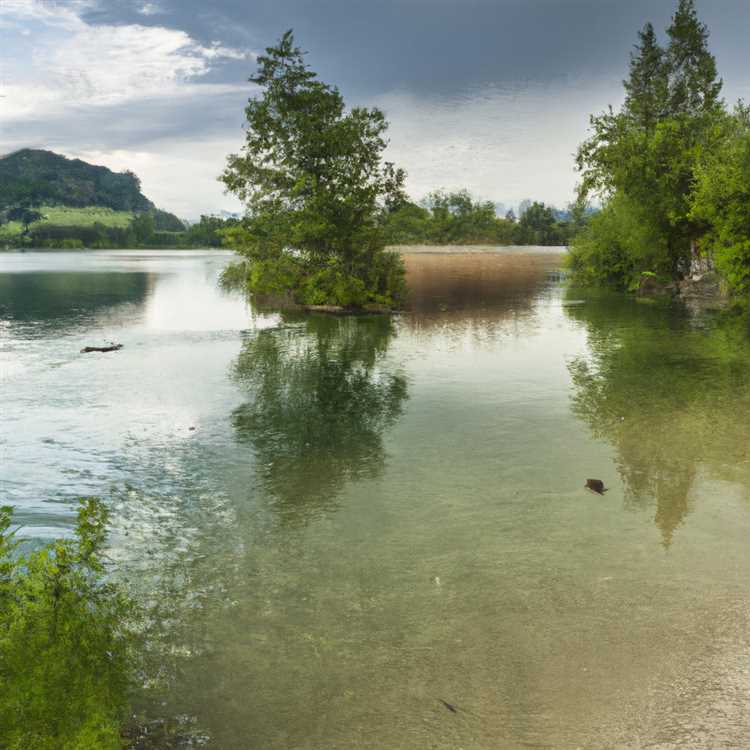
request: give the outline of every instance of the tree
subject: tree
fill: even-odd
[[[128,714],[128,696],[136,675],[134,628],[135,604],[118,585],[106,578],[104,549],[108,513],[98,500],[90,498],[80,502],[75,539],[58,540],[20,556],[10,527],[12,508],[0,507],[0,745],[4,748],[34,748],[38,750],[56,750],[60,748],[96,748],[114,750],[123,747],[119,731]]]
[[[131,221],[130,228],[138,244],[145,244],[152,238],[155,230],[155,223],[153,215],[149,213],[142,213],[137,216]]]
[[[381,110],[357,107],[347,111],[339,89],[322,82],[304,63],[303,53],[295,44],[290,30],[258,60],[258,72],[250,80],[262,88],[260,96],[251,100],[246,107],[247,127],[246,141],[242,153],[231,155],[221,179],[229,190],[246,204],[246,220],[226,233],[229,245],[249,261],[249,287],[255,293],[283,293],[302,303],[332,303],[359,308],[368,303],[397,304],[403,296],[403,268],[399,257],[384,251],[385,245],[379,216],[385,208],[403,201],[404,172],[388,162],[382,163],[387,123]]]
[[[517,244],[526,245],[549,245],[558,243],[555,230],[556,220],[553,210],[543,203],[535,202],[524,211],[514,230],[514,237]]]
[[[693,197],[691,217],[694,221],[702,223],[708,228],[704,238],[704,246],[714,260],[717,268],[733,289],[742,292],[750,292],[750,108],[739,104],[732,118],[724,124],[716,147],[704,153],[696,171],[696,185]]]
[[[708,41],[709,33],[707,27],[699,21],[693,0],[679,0],[678,8],[667,31],[670,41],[667,54],[669,75],[669,112],[673,115],[690,115],[695,116],[721,109],[722,103],[720,96],[723,84],[717,73],[716,61],[708,49]]]
[[[659,46],[653,25],[649,22],[639,33],[639,44],[635,46],[636,52],[631,54],[629,78],[623,83],[626,91],[625,111],[634,122],[645,130],[651,132],[663,115],[667,103],[669,84],[669,72],[666,62],[664,50]]]
[[[27,234],[31,224],[44,218],[42,214],[36,210],[25,207],[13,207],[6,213],[8,221],[15,221],[20,222],[23,226],[23,235]]]
[[[707,47],[708,31],[698,20],[692,0],[681,0],[668,30],[669,45],[666,51],[660,49],[650,24],[641,31],[636,51],[631,57],[630,76],[624,83],[627,95],[624,107],[618,113],[612,109],[591,118],[591,136],[579,147],[577,165],[582,177],[579,194],[582,201],[596,194],[606,203],[620,196],[618,212],[621,216],[625,205],[629,215],[643,222],[654,247],[664,248],[662,256],[656,257],[645,248],[637,250],[632,260],[651,258],[657,267],[638,268],[636,264],[617,261],[617,265],[635,275],[621,278],[622,285],[628,286],[644,271],[665,273],[677,279],[688,273],[697,259],[700,239],[707,228],[692,211],[695,172],[701,154],[712,149],[716,142],[717,127],[726,116],[723,101],[719,99],[721,81],[717,78],[715,62]],[[601,221],[586,233],[586,256],[606,263],[607,249],[603,247],[592,253],[592,243],[609,241],[609,232],[597,238],[597,229],[612,225]],[[625,241],[619,246],[633,250],[631,242]],[[610,276],[606,269],[600,269],[602,278]]]

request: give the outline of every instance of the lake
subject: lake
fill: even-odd
[[[560,255],[531,252],[406,256],[412,300],[400,316],[333,317],[255,309],[241,296],[220,290],[216,279],[231,255],[216,251],[90,251],[0,253],[0,497],[35,542],[71,533],[76,497],[97,494],[113,509],[112,556],[122,574],[155,609],[154,643],[161,670],[139,712],[184,739],[181,745],[232,749],[746,747],[750,744],[750,326],[742,314],[693,312],[677,305],[570,288],[559,278]],[[83,355],[82,346],[123,343],[119,352]],[[603,497],[583,489],[587,478],[600,478],[609,489]]]

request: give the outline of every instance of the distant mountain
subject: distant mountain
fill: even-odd
[[[0,158],[0,210],[17,205],[34,206],[107,207],[117,211],[152,212],[157,208],[141,193],[139,178],[131,172],[116,173],[105,167],[93,165],[78,159],[71,159],[47,150],[24,149]]]

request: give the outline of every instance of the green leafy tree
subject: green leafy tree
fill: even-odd
[[[429,210],[410,201],[406,200],[392,209],[385,212],[383,218],[385,239],[389,245],[393,245],[429,242],[431,233],[431,215]]]
[[[59,540],[27,554],[19,555],[11,526],[11,507],[0,508],[0,746],[9,750],[118,750],[122,747],[119,731],[127,713],[129,692],[134,673],[132,621],[134,606],[115,584],[106,580],[103,552],[106,537],[107,509],[93,498],[81,501],[74,540]]]
[[[20,222],[23,226],[23,234],[27,234],[32,223],[39,221],[45,217],[38,211],[27,207],[19,206],[10,209],[6,214],[8,221],[15,221]]]
[[[220,247],[222,244],[224,230],[239,224],[239,220],[231,218],[225,220],[217,216],[201,215],[200,221],[190,226],[187,231],[187,242],[191,245],[205,247]]]
[[[709,33],[707,27],[699,21],[693,0],[679,0],[678,8],[667,31],[670,40],[667,56],[669,79],[669,113],[673,115],[686,115],[697,116],[721,110],[724,106],[720,98],[723,83],[718,76],[715,58],[709,51],[708,46]]]
[[[145,244],[149,242],[153,236],[155,231],[155,221],[152,213],[143,213],[136,216],[132,221],[130,225],[130,229],[135,239],[138,244]]]
[[[691,215],[694,221],[704,223],[708,228],[704,240],[704,247],[714,260],[718,270],[734,290],[745,293],[750,291],[750,109],[740,104],[731,118],[724,122],[717,135],[718,144],[712,150],[705,152],[696,172],[696,185]]]
[[[591,119],[591,136],[579,147],[577,165],[582,177],[579,197],[584,201],[594,194],[607,202],[618,196],[624,199],[618,210],[627,205],[630,213],[645,222],[650,237],[658,236],[657,246],[663,249],[663,255],[655,259],[657,268],[638,268],[636,263],[617,264],[622,269],[628,268],[635,276],[620,278],[621,285],[630,285],[641,271],[666,272],[676,279],[687,273],[698,254],[698,243],[707,228],[692,211],[695,170],[702,153],[713,148],[718,124],[726,117],[720,94],[722,84],[716,73],[715,61],[707,47],[708,31],[698,20],[692,0],[681,0],[668,30],[669,46],[665,51],[659,47],[651,26],[646,26],[639,36],[639,43],[631,58],[629,79],[625,81],[626,99],[624,107],[618,112],[611,109]],[[600,221],[586,237],[586,255],[607,264],[607,246],[593,255],[590,251],[593,241],[608,242],[606,234],[597,240],[596,229],[604,223]],[[642,249],[633,256],[633,261],[647,257],[649,253]],[[611,277],[609,269],[601,266],[601,278]],[[620,247],[627,247],[631,243],[623,242]]]
[[[514,237],[516,244],[525,245],[552,245],[559,244],[562,239],[558,226],[554,210],[543,203],[535,202],[527,208],[514,228]]]
[[[648,132],[652,132],[656,125],[663,116],[667,105],[669,85],[669,71],[665,57],[665,51],[660,47],[652,24],[648,23],[639,34],[639,42],[631,56],[629,77],[624,83],[626,93],[625,112],[634,123]]]
[[[228,244],[249,261],[249,288],[256,293],[284,293],[303,303],[333,303],[360,308],[368,303],[397,304],[404,295],[403,272],[400,257],[386,252],[380,217],[383,208],[403,201],[404,172],[382,161],[387,123],[381,110],[357,107],[347,111],[339,89],[322,82],[305,64],[302,51],[295,46],[291,30],[258,58],[258,72],[250,80],[261,88],[262,93],[246,106],[247,134],[243,152],[230,156],[222,180],[246,205],[246,220],[226,233]]]

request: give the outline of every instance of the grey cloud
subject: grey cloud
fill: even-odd
[[[527,80],[545,82],[588,75],[593,70],[609,76],[626,68],[628,51],[635,40],[637,30],[649,19],[660,29],[666,26],[677,0],[405,0],[315,0],[212,0],[162,0],[163,15],[146,18],[139,16],[138,22],[170,24],[182,28],[205,44],[220,38],[223,43],[259,50],[273,42],[286,28],[294,28],[299,41],[310,53],[310,64],[326,79],[337,83],[349,94],[358,95],[400,89],[418,92],[453,93],[470,85],[509,83]],[[745,41],[750,30],[750,15],[746,0],[724,0],[720,3],[703,1],[699,10],[712,29],[714,46],[727,78],[745,75]],[[138,3],[109,0],[89,20],[133,23]],[[234,64],[221,68],[224,80],[245,76],[247,66]]]

